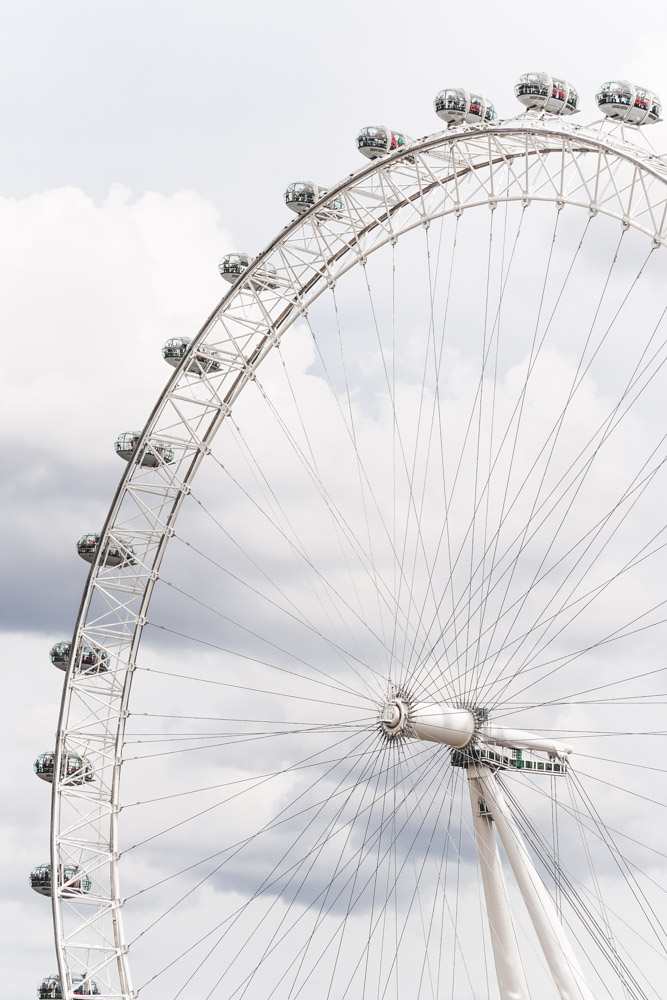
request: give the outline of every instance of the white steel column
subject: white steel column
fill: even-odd
[[[476,842],[479,855],[483,886],[494,957],[494,961],[501,1000],[529,1000],[529,994],[518,945],[514,931],[501,862],[493,828],[490,812],[482,812],[486,800],[479,781],[475,774],[475,768],[469,767],[468,778]]]
[[[596,1000],[587,984],[577,958],[564,932],[551,899],[533,864],[519,831],[511,815],[501,790],[490,769],[484,766],[469,767],[469,776],[477,779],[484,798],[493,815],[496,827],[537,934],[543,952],[561,1000]]]

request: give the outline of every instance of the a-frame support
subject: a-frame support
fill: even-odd
[[[500,861],[491,826],[495,826],[537,935],[543,953],[561,1000],[596,1000],[587,984],[577,958],[560,922],[554,904],[534,865],[492,770],[485,765],[471,764],[467,769],[475,820],[475,830],[482,868],[482,876],[501,1000],[521,1000],[529,995],[516,990],[527,989],[514,936]],[[482,825],[478,814],[481,800],[486,826]],[[511,973],[507,971],[510,964],[515,970]],[[485,839],[478,836],[478,828]]]

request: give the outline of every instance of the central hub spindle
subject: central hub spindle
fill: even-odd
[[[409,703],[405,697],[397,694],[389,697],[382,708],[380,719],[381,727],[387,737],[406,736],[410,738],[442,743],[457,749],[465,747],[473,738],[478,727],[477,721],[473,713],[467,709],[453,707],[446,705],[439,705],[416,703]]]

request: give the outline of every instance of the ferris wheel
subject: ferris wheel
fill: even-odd
[[[652,150],[641,127],[661,118],[657,96],[623,81],[603,84],[596,98],[604,118],[587,126],[575,124],[579,96],[566,81],[531,72],[515,85],[523,113],[501,122],[487,99],[460,89],[443,90],[434,101],[446,130],[415,140],[385,126],[362,128],[356,143],[369,162],[328,190],[308,181],[290,184],[283,197],[296,216],[258,257],[228,253],[218,267],[230,288],[197,335],[168,340],[161,353],[175,370],[141,431],[122,432],[114,447],[127,466],[105,520],[76,543],[90,569],[72,639],[54,644],[51,662],[66,671],[56,746],[36,759],[35,772],[52,783],[51,860],[30,873],[32,888],[52,898],[58,969],[38,986],[39,998],[254,998],[582,1000],[662,997],[666,962],[664,730],[667,549],[667,291],[663,247],[667,240],[667,161]]]

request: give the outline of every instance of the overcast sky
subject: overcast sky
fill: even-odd
[[[479,91],[494,101],[501,118],[519,112],[511,89],[518,74],[542,68],[575,83],[581,96],[581,122],[595,118],[594,89],[605,78],[626,78],[653,88],[667,100],[667,9],[657,5],[644,9],[619,2],[569,5],[342,0],[332,4],[202,2],[24,0],[0,5],[0,120],[3,126],[0,165],[0,305],[2,335],[3,559],[6,592],[2,603],[8,766],[1,835],[6,868],[1,906],[4,985],[8,996],[32,997],[41,976],[55,969],[47,904],[27,887],[27,872],[48,856],[48,789],[30,770],[37,753],[51,748],[62,677],[48,662],[48,647],[71,633],[86,570],[73,551],[75,538],[100,524],[121,470],[112,442],[120,431],[140,426],[166,378],[159,345],[170,335],[193,334],[221,296],[216,260],[233,247],[256,254],[290,219],[281,197],[287,182],[307,178],[330,185],[360,165],[353,138],[362,125],[383,122],[416,137],[441,128],[431,106],[436,90],[452,85]],[[667,147],[664,126],[650,133],[660,152]]]
[[[221,213],[222,222],[248,250],[256,253],[285,221],[280,195],[286,182],[307,176],[327,185],[349,172],[358,160],[352,141],[360,125],[382,121],[415,137],[435,130],[432,97],[442,86],[461,85],[489,96],[503,117],[518,111],[511,89],[518,74],[534,67],[561,74],[579,87],[584,118],[593,115],[595,87],[605,78],[627,77],[666,93],[667,79],[663,58],[667,14],[658,4],[633,16],[627,5],[584,3],[554,11],[552,6],[482,2],[471,4],[342,1],[336,5],[287,3],[141,2],[62,2],[57,5],[29,0],[18,5],[2,4],[3,143],[2,194],[21,197],[73,184],[100,202],[114,182],[129,186],[136,198],[148,190],[169,194],[189,188],[213,202]]]

